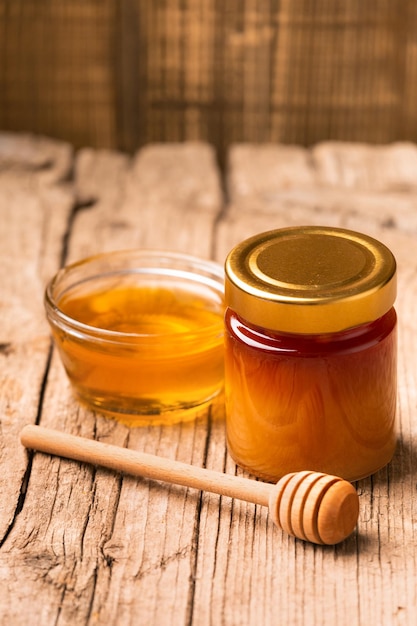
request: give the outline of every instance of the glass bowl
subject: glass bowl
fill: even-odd
[[[67,266],[59,271],[46,287],[45,298],[46,315],[57,347],[75,395],[89,407],[130,425],[171,423],[193,417],[195,409],[204,407],[214,399],[223,387],[223,357],[224,269],[216,263],[179,253],[163,251],[120,251],[98,255]]]

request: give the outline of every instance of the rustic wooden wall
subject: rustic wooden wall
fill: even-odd
[[[381,143],[402,139],[417,140],[417,38],[417,7],[413,0],[347,0],[341,3],[330,0],[227,0],[70,0],[0,0],[0,129],[32,131],[70,141],[77,146],[107,147],[131,151],[148,142],[202,139],[216,145],[221,156],[232,142],[277,142],[310,145],[326,138]]]

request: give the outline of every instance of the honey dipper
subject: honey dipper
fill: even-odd
[[[171,483],[228,496],[268,507],[274,523],[284,531],[296,537],[318,544],[335,544],[346,538],[356,526],[359,512],[359,500],[355,489],[349,482],[338,477],[311,471],[304,471],[287,474],[276,483],[272,484],[227,474],[140,452],[35,425],[27,425],[21,431],[20,440],[25,447],[51,454],[104,467],[127,474]]]

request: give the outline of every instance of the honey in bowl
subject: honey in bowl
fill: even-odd
[[[67,373],[77,397],[91,407],[131,425],[169,423],[193,417],[195,409],[205,406],[219,393],[223,382],[223,285],[222,270],[216,264],[173,253],[138,253],[101,255],[62,270],[47,289],[46,306],[54,337]]]

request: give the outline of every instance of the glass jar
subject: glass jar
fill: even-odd
[[[396,294],[396,262],[388,247],[366,235],[343,229],[307,226],[282,229],[260,234],[243,241],[232,250],[226,260],[225,303],[225,389],[227,440],[231,455],[238,464],[260,478],[275,481],[288,472],[312,470],[338,475],[348,480],[356,480],[373,473],[389,462],[395,450],[396,372],[396,314],[393,306]]]
[[[223,353],[224,273],[221,265],[184,254],[167,251],[126,250],[106,253],[85,259],[61,269],[48,284],[45,294],[46,313],[56,344],[76,397],[90,408],[131,426],[166,424],[192,419],[218,395],[223,386]]]

